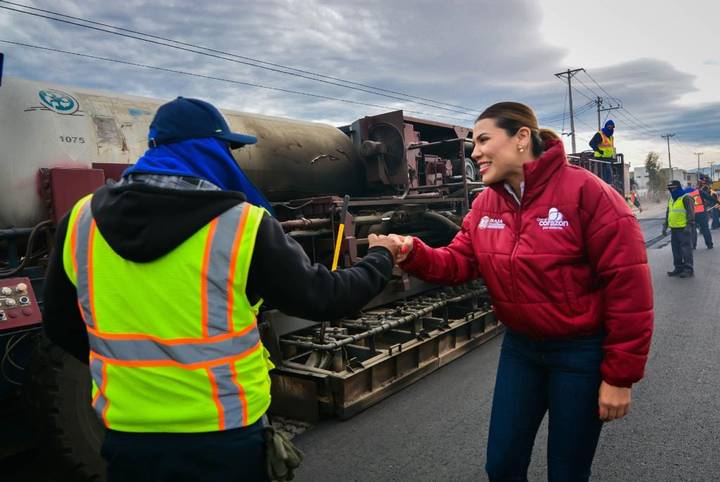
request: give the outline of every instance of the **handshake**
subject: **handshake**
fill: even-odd
[[[378,247],[383,247],[389,250],[396,264],[402,263],[407,257],[413,249],[413,236],[403,236],[394,234],[382,235],[371,234],[368,236],[369,248]]]

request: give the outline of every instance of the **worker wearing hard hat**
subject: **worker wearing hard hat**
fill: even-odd
[[[57,247],[48,269],[45,299],[45,329],[49,338],[89,365],[92,378],[92,406],[108,430],[101,454],[108,460],[108,481],[209,480],[268,481],[263,416],[270,403],[269,356],[259,337],[256,316],[263,301],[289,314],[311,319],[331,319],[357,312],[383,289],[391,276],[396,248],[389,240],[373,240],[367,256],[351,268],[334,272],[311,262],[299,244],[285,234],[280,224],[260,206],[270,206],[239,168],[230,151],[257,142],[255,137],[231,132],[220,112],[213,105],[194,99],[179,98],[160,107],[150,127],[149,149],[116,185],[105,186],[80,201],[58,226]]]

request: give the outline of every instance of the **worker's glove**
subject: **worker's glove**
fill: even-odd
[[[298,468],[303,460],[303,453],[293,445],[283,434],[279,432],[272,426],[266,426],[264,435],[266,443],[266,458],[268,474],[271,480],[276,481],[289,481],[294,479],[294,470]]]
[[[664,228],[662,231],[662,236],[666,236],[667,234],[667,228]]]

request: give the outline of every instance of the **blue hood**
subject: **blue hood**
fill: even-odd
[[[614,121],[608,119],[605,123],[604,127],[602,128],[602,132],[608,137],[612,137],[614,133]]]
[[[674,202],[682,196],[689,193],[686,188],[680,188],[669,191]]]
[[[135,165],[126,170],[123,175],[127,175],[131,173],[144,173],[194,177],[204,179],[227,191],[236,191],[244,193],[249,203],[265,208],[273,214],[271,205],[264,196],[252,183],[240,168],[230,152],[227,143],[214,138],[200,138],[169,144],[160,145],[154,148],[148,149]]]

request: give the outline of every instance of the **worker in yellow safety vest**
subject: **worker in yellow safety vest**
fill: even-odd
[[[92,381],[92,406],[107,430],[101,453],[108,462],[108,481],[267,481],[265,413],[270,404],[270,356],[261,341],[256,318],[263,301],[288,314],[314,320],[328,320],[355,313],[382,290],[391,276],[397,249],[392,241],[371,236],[367,256],[350,268],[332,272],[323,265],[313,264],[299,244],[285,234],[279,222],[268,212],[272,207],[245,176],[230,151],[257,142],[255,136],[233,133],[216,107],[196,99],[180,98],[159,107],[150,127],[148,151],[113,185],[107,185],[79,201],[58,226],[56,248],[50,262],[46,283],[44,327],[48,338],[88,365]]]
[[[590,147],[593,149],[595,158],[610,159],[615,159],[616,155],[614,144],[614,131],[615,125],[613,120],[607,120],[603,128],[599,130],[589,142]]]
[[[679,180],[673,180],[667,186],[670,194],[663,231],[663,235],[667,234],[668,226],[671,231],[671,244],[673,256],[674,270],[667,272],[668,276],[674,277],[687,278],[694,276],[692,241],[692,232],[695,228],[695,207],[693,199],[683,189]]]
[[[600,177],[608,183],[612,183],[612,164],[616,157],[616,153],[614,145],[614,133],[615,125],[613,120],[607,120],[603,128],[598,131],[589,142],[590,147],[593,149],[595,158],[601,161],[600,172]]]

